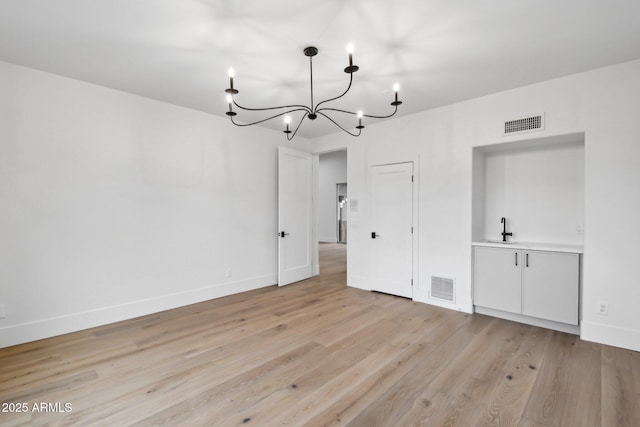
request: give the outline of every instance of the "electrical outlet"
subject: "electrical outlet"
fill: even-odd
[[[579,236],[580,235],[584,234],[584,227],[582,225],[578,225],[576,228],[576,232]]]
[[[597,309],[597,313],[603,315],[608,315],[608,302],[604,301],[599,301],[598,304]]]
[[[5,304],[0,304],[0,318],[6,318],[6,311]]]
[[[232,269],[230,268],[229,267],[226,271],[226,277],[228,278],[232,277]]]

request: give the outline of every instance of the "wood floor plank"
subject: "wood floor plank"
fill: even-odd
[[[364,357],[340,371],[312,389],[304,390],[297,386],[297,382],[294,382],[295,387],[289,387],[290,398],[281,401],[282,404],[286,401],[294,403],[292,410],[284,412],[278,409],[280,405],[269,405],[270,411],[256,411],[263,417],[266,424],[275,426],[282,425],[315,425],[311,420],[325,411],[332,405],[351,397],[368,377],[373,372],[381,365],[401,357],[409,358],[420,350],[420,346],[415,345],[408,349],[388,345],[375,352],[371,352]],[[247,419],[240,416],[238,419]]]
[[[324,244],[320,246],[321,276],[284,287],[272,286],[62,336],[0,349],[0,403],[72,403],[72,412],[0,413],[0,426],[78,425],[83,426],[173,425],[188,426],[444,426],[640,426],[640,353],[581,341],[578,337],[481,315],[471,315],[346,286],[346,245]]]
[[[385,390],[351,421],[347,425],[351,426],[396,425],[398,421],[409,409],[420,394],[424,385],[428,384],[442,372],[461,350],[473,342],[473,332],[465,328],[460,328],[451,335],[447,336],[444,342],[438,344],[429,355],[418,362],[411,371],[407,373],[393,385]]]
[[[601,403],[603,425],[632,426],[640,419],[640,389],[637,382],[640,367],[634,361],[634,352],[603,345],[602,350],[602,405]]]
[[[539,336],[545,330],[525,325],[500,321],[499,327],[486,328],[480,335],[481,339],[475,341],[482,344],[485,349],[481,350],[471,345],[436,378],[416,400],[411,408],[399,422],[400,425],[500,425],[507,426],[516,425],[527,402],[537,371],[535,365],[540,363],[544,349]],[[438,409],[434,408],[430,403],[443,400],[443,395],[448,400],[448,405],[437,404]]]
[[[370,325],[369,330],[353,331],[344,331],[344,338],[327,348],[325,354],[301,374],[299,371],[296,376],[292,378],[288,387],[283,388],[280,393],[270,397],[249,408],[234,419],[220,421],[222,425],[233,425],[239,419],[252,419],[260,425],[272,424],[279,414],[271,413],[279,407],[288,407],[294,404],[299,405],[299,401],[303,396],[310,395],[315,396],[319,390],[335,379],[341,377],[361,361],[373,353],[377,353],[380,337],[390,337],[397,332],[394,325],[390,322],[380,319],[377,323]]]
[[[582,341],[576,336],[558,332],[554,332],[548,346],[528,403],[523,416],[528,419],[550,426],[592,426],[601,425],[601,345]]]
[[[187,421],[192,412],[207,412],[213,414],[224,414],[231,408],[240,405],[266,394],[287,386],[288,378],[292,377],[297,369],[302,369],[306,362],[307,358],[322,357],[324,350],[319,344],[309,343],[283,354],[278,355],[255,367],[231,378],[213,387],[206,387],[199,393],[193,395],[179,403],[180,407],[184,403],[188,404],[189,411],[181,414],[182,418],[177,420],[175,413],[179,412],[174,405],[174,394],[165,392],[161,394],[156,393],[153,400],[137,406],[125,408],[110,418],[101,420],[107,422],[103,425],[120,425],[124,422],[139,421],[143,424],[160,425],[177,422],[182,423]],[[173,383],[169,380],[167,384]],[[218,419],[217,415],[213,421]]]
[[[473,418],[478,419],[478,426],[490,425],[495,426],[512,426],[517,425],[527,404],[541,365],[551,335],[550,331],[527,325],[517,325],[517,336],[510,338],[514,344],[509,353],[495,359],[500,363],[493,363],[491,374],[484,376],[485,383],[481,389],[482,399],[476,399],[466,415],[469,419]],[[483,415],[478,417],[479,412]]]

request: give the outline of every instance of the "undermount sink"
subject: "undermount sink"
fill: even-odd
[[[489,240],[485,241],[488,243],[505,244],[512,244],[517,242],[508,241],[496,240],[495,240]]]

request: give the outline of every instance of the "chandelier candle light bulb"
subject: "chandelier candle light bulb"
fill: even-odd
[[[232,67],[228,69],[228,74],[230,81],[230,87],[224,91],[227,93],[230,94],[237,94],[238,92],[234,87],[234,81],[235,71]]]
[[[238,113],[235,113],[232,109],[233,98],[231,94],[227,94],[226,96],[226,100],[228,104],[229,110],[226,114],[227,115],[231,117],[236,115]]]
[[[292,132],[289,127],[289,126],[291,122],[291,117],[287,115],[287,116],[284,117],[284,121],[286,125],[286,129],[284,132],[285,134],[289,134]]]
[[[239,92],[234,86],[234,79],[235,73],[232,67],[228,71],[230,87],[225,89],[229,109],[225,114],[230,117],[232,123],[237,126],[242,127],[260,124],[284,115],[285,133],[289,141],[293,139],[305,119],[314,120],[321,115],[347,134],[356,137],[360,136],[363,128],[362,121],[363,117],[382,119],[392,117],[397,113],[398,107],[402,103],[398,98],[398,84],[394,85],[395,99],[390,105],[394,107],[393,111],[389,114],[381,116],[377,115],[363,114],[361,110],[356,113],[343,109],[330,107],[325,104],[340,99],[348,93],[353,83],[353,74],[359,70],[358,66],[353,64],[353,56],[354,46],[350,42],[347,46],[349,58],[349,66],[344,69],[345,73],[349,74],[349,80],[347,88],[339,95],[316,103],[314,101],[313,59],[318,53],[317,47],[309,46],[303,49],[304,55],[309,58],[310,76],[310,97],[311,101],[309,105],[298,104],[259,108],[251,108],[240,105],[235,97]],[[233,110],[233,105],[244,111],[260,112],[278,110],[286,110],[262,119],[247,123],[236,122],[233,117],[237,115]],[[356,114],[358,118],[357,132],[350,131],[332,117],[336,114]],[[301,112],[300,119],[292,131],[290,125],[292,120],[289,114]]]
[[[395,93],[395,98],[394,102],[391,103],[392,106],[396,106],[396,107],[401,104],[403,102],[398,100],[398,95],[399,89],[400,87],[398,83],[394,83],[393,88],[393,89]]]
[[[352,43],[348,43],[346,49],[348,54],[349,62],[349,66],[344,69],[345,73],[351,74],[359,70],[359,68],[357,65],[353,65],[353,58],[354,46]]]

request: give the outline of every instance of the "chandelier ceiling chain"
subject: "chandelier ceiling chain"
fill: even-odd
[[[253,108],[245,107],[237,103],[235,97],[239,92],[234,86],[234,70],[229,68],[230,87],[226,89],[228,108],[226,114],[234,125],[242,127],[260,124],[284,115],[285,128],[284,132],[290,142],[294,138],[305,118],[315,120],[319,115],[324,117],[343,131],[354,137],[359,137],[365,126],[362,123],[362,117],[381,119],[393,117],[402,103],[398,98],[399,85],[394,83],[394,100],[389,104],[395,108],[391,114],[381,116],[365,114],[361,111],[354,112],[337,108],[331,108],[327,106],[320,108],[323,104],[340,99],[348,93],[353,83],[353,74],[359,70],[358,66],[353,64],[353,45],[349,44],[347,48],[349,59],[349,64],[343,71],[349,75],[349,82],[345,91],[339,95],[314,104],[313,65],[312,58],[318,54],[318,49],[312,46],[306,47],[303,51],[305,56],[309,57],[310,71],[310,106],[298,104],[261,108]],[[240,123],[233,119],[238,114],[233,110],[233,106],[245,111],[263,111],[286,110],[268,117],[249,123]],[[352,132],[341,125],[328,114],[330,112],[357,116],[358,120],[356,127],[357,132]],[[290,129],[291,119],[290,113],[304,112],[294,131]]]

